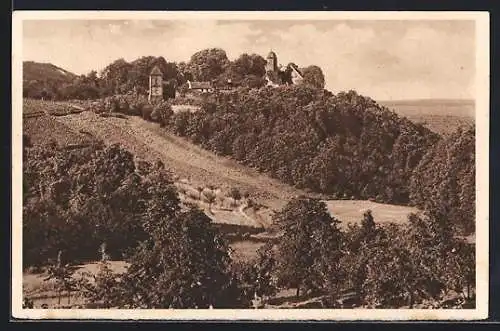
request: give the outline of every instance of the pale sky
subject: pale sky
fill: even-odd
[[[93,69],[98,71],[119,57],[131,61],[143,55],[162,56],[168,61],[189,61],[190,56],[197,51],[205,48],[218,47],[224,49],[231,61],[243,53],[256,53],[265,57],[271,49],[277,53],[279,64],[293,62],[302,67],[314,64],[322,68],[326,78],[326,88],[335,93],[351,89],[377,100],[435,98],[474,99],[475,55],[475,21],[342,21],[338,20],[318,21],[252,21],[176,20],[112,20],[52,20],[48,21],[23,21],[23,59],[41,62],[49,62],[77,74],[84,74]]]

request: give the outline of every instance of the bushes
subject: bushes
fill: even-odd
[[[169,102],[165,101],[162,101],[154,106],[153,110],[150,116],[152,120],[159,123],[162,127],[166,125],[173,114],[173,111],[171,106]]]
[[[99,100],[92,103],[89,109],[98,114],[106,113],[111,114],[111,113],[128,115],[133,116],[140,116],[144,119],[150,121],[154,121],[162,123],[166,122],[173,112],[169,103],[164,101],[155,105],[151,105],[145,96],[128,94],[129,95],[113,95]],[[107,117],[110,115],[103,115],[103,117]]]
[[[176,200],[176,193],[169,178],[160,167],[147,164],[140,171],[136,168],[133,156],[116,145],[107,147],[95,146],[79,150],[59,150],[43,146],[26,148],[25,162],[23,164],[25,187],[23,206],[23,262],[26,266],[43,264],[55,257],[59,250],[64,251],[64,256],[70,261],[95,259],[102,243],[106,243],[113,258],[120,259],[145,236],[141,223],[157,214],[161,214],[160,208],[167,208],[169,203]],[[152,189],[158,185],[162,187],[156,190]],[[162,203],[154,199],[164,199]]]

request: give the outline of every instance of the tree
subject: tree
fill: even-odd
[[[240,200],[243,197],[238,189],[233,187],[230,191],[229,194],[231,197],[235,202]]]
[[[91,303],[100,305],[103,308],[111,308],[118,305],[121,299],[120,286],[119,282],[120,274],[114,273],[109,262],[109,257],[105,251],[105,246],[104,243],[101,247],[101,260],[99,266],[99,270],[97,274],[84,274],[78,285],[85,298]],[[90,283],[86,277],[92,277],[94,281]]]
[[[212,210],[211,208],[213,203],[215,202],[216,198],[216,194],[212,191],[211,191],[204,192],[204,195],[206,200],[209,205],[209,211],[212,212]]]
[[[224,72],[225,68],[229,63],[227,56],[225,51],[219,48],[211,48],[199,51],[192,55],[188,66],[195,77],[194,78],[201,81],[211,81],[217,78],[220,74]]]
[[[160,126],[163,127],[167,124],[173,114],[173,111],[170,103],[166,101],[162,101],[154,106],[153,111],[152,111],[150,116],[153,121],[160,123]]]
[[[70,304],[71,292],[76,289],[75,285],[75,281],[73,278],[73,274],[76,269],[69,264],[62,264],[62,251],[59,251],[58,253],[56,262],[47,269],[48,276],[43,281],[48,281],[54,279],[56,282],[56,287],[58,291],[58,304],[61,304],[61,297],[63,291],[67,291],[68,295],[68,304]]]
[[[377,235],[377,231],[376,226],[371,210],[368,210],[364,212],[363,217],[361,224],[361,235],[363,239],[363,240],[368,242],[372,240]]]
[[[336,263],[340,257],[340,232],[337,227],[338,221],[329,214],[325,204],[319,200],[307,198],[294,198],[286,205],[283,210],[276,214],[274,221],[276,225],[283,233],[278,243],[278,266],[280,282],[283,285],[296,288],[298,298],[301,288],[307,290],[315,290],[322,289],[325,285],[327,275],[332,275]]]
[[[214,307],[223,308],[233,304],[232,299],[227,294],[231,287],[231,278],[229,270],[229,258],[227,245],[213,227],[209,219],[202,211],[194,209],[162,217],[148,227],[150,237],[139,246],[130,260],[131,265],[121,277],[119,284],[121,296],[117,306],[124,308],[203,308]]]
[[[265,301],[269,297],[276,294],[277,290],[275,278],[276,260],[274,248],[272,243],[267,243],[258,249],[256,258],[249,261],[233,261],[232,266],[233,277],[238,286],[237,295],[243,306],[247,308],[255,299],[261,299],[260,302]]]
[[[201,195],[204,190],[205,189],[201,186],[197,186],[196,189],[198,191],[199,195],[199,199],[201,202],[201,197],[202,199]]]
[[[413,173],[410,183],[410,198],[413,203],[423,209],[429,210],[440,218],[452,219],[454,228],[459,232],[466,235],[474,232],[475,220],[475,131],[473,126],[458,129],[449,136],[442,139],[435,144],[421,160]]]
[[[310,85],[316,88],[323,89],[325,86],[325,78],[323,73],[320,67],[313,65],[307,67],[302,70],[303,76],[303,83]]]
[[[123,254],[143,240],[146,235],[141,224],[146,216],[153,220],[178,206],[178,198],[167,170],[162,166],[138,161],[136,166],[134,156],[116,145],[106,147],[98,145],[74,150],[58,149],[42,145],[25,148],[25,156],[23,164],[24,198],[23,205],[23,261],[26,267],[32,265],[43,265],[61,250],[69,261],[95,259],[96,249],[101,243],[106,242],[111,256],[121,259]]]

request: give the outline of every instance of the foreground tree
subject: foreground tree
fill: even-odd
[[[325,203],[319,200],[307,198],[295,198],[288,203],[281,212],[276,214],[274,221],[283,234],[278,243],[278,276],[280,285],[296,288],[296,296],[300,297],[301,289],[314,291],[324,288],[329,275],[335,275],[336,263],[340,257],[341,234],[337,226],[339,222],[328,213]]]
[[[75,267],[68,264],[63,264],[62,259],[62,251],[58,252],[57,259],[53,265],[50,265],[47,271],[48,275],[43,281],[47,281],[54,280],[58,294],[58,303],[60,306],[63,291],[66,291],[68,296],[68,304],[72,303],[71,302],[71,293],[76,290],[76,283],[73,275],[76,269]]]
[[[117,289],[111,292],[116,306],[124,308],[207,308],[211,306],[221,308],[236,304],[232,300],[233,296],[227,294],[232,288],[231,276],[229,268],[230,262],[227,245],[212,226],[209,218],[198,209],[192,209],[187,211],[166,215],[146,225],[150,234],[150,238],[140,244],[130,260],[131,264],[126,273],[122,275],[120,281],[116,283]],[[108,301],[105,291],[101,300]],[[118,300],[116,293],[120,293]]]

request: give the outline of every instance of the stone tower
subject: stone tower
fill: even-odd
[[[161,71],[158,66],[155,66],[152,70],[149,76],[149,92],[148,99],[150,103],[155,103],[159,102],[163,100],[163,76]]]
[[[266,67],[266,72],[270,71],[275,72],[276,72],[278,68],[277,55],[272,51],[270,51],[266,59],[267,60]]]

